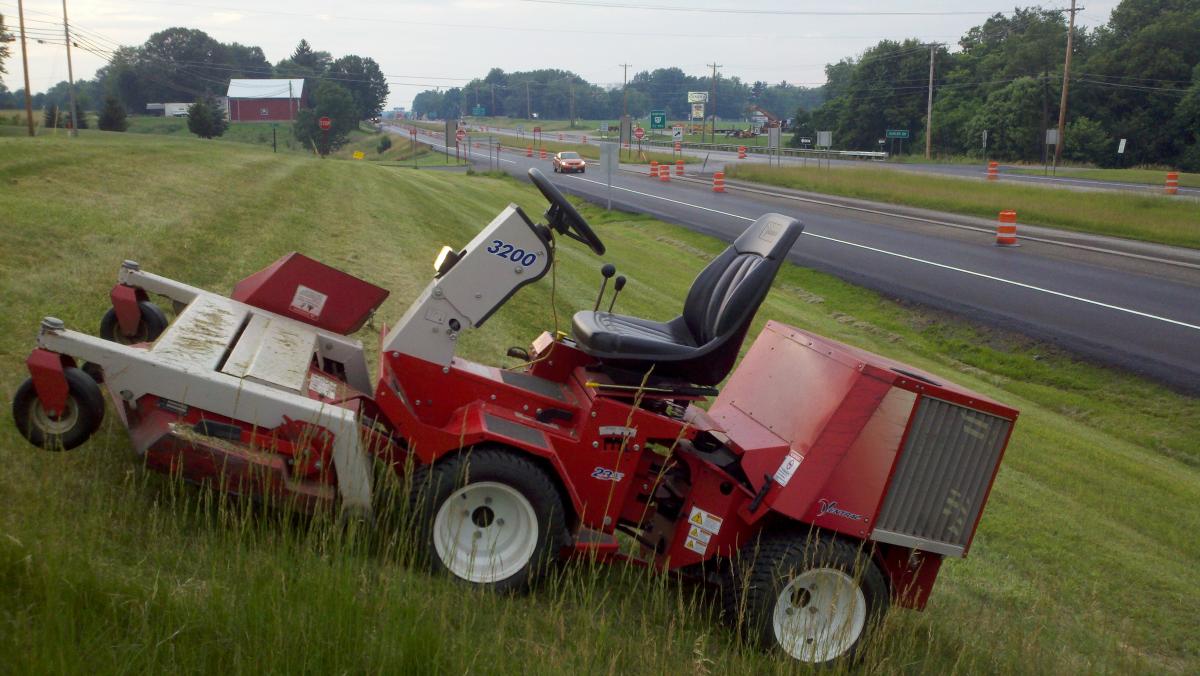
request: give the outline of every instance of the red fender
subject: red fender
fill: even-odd
[[[52,416],[60,415],[65,409],[69,393],[69,387],[64,374],[64,360],[69,365],[73,365],[69,358],[41,348],[36,348],[25,362],[31,375],[35,391],[44,410]]]
[[[117,318],[120,331],[124,336],[131,336],[137,333],[140,315],[139,301],[144,299],[145,293],[128,285],[116,284],[110,292],[110,298]]]

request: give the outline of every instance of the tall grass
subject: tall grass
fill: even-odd
[[[424,571],[401,522],[363,531],[326,514],[301,519],[284,506],[254,507],[144,471],[113,415],[92,442],[67,454],[30,449],[4,414],[0,429],[0,666],[13,673],[175,671],[476,673],[790,673],[807,671],[786,659],[742,643],[718,616],[720,604],[707,586],[640,568],[578,560],[557,566],[539,589],[525,596],[492,595]],[[904,306],[813,271],[786,266],[750,334],[771,317],[929,369],[1023,410],[969,558],[946,561],[926,612],[891,612],[857,673],[1194,673],[1200,665],[1200,639],[1194,630],[1195,562],[1200,556],[1200,402],[1129,375],[1096,367],[1048,346],[917,307]],[[440,245],[466,242],[508,201],[538,215],[546,204],[534,189],[506,178],[395,171],[365,162],[323,161],[234,144],[112,134],[67,139],[0,139],[0,304],[0,400],[12,397],[41,316],[54,313],[75,329],[94,330],[122,258],[137,258],[146,269],[224,293],[240,278],[295,248],[392,290],[375,323],[359,335],[373,353],[380,325],[396,320],[431,275],[430,263]],[[696,272],[725,245],[653,219],[583,208],[628,282],[617,310],[661,320],[675,315]],[[525,343],[594,301],[600,261],[580,247],[563,245],[552,302],[548,282],[523,289],[479,331],[463,335],[461,356],[505,366],[504,348]]]

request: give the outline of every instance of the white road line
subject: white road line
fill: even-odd
[[[1200,326],[1095,300],[1082,297],[984,273],[973,271],[963,268],[839,239],[806,231],[804,235],[911,261],[980,278],[1002,283],[1104,308],[1200,331]],[[752,222],[756,219],[635,190],[614,185],[613,188],[656,199]],[[606,183],[576,176],[570,178],[606,186]]]

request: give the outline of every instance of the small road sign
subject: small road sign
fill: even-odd
[[[909,130],[892,129],[888,129],[886,132],[886,138],[901,139],[909,139]]]
[[[1127,139],[1121,138],[1119,142],[1117,153],[1119,154],[1123,154],[1125,150],[1126,146]]]
[[[539,126],[534,126],[532,130],[532,132],[536,134],[540,134],[542,132],[542,128]]]
[[[666,115],[665,111],[657,110],[650,113],[650,125],[651,129],[665,129],[666,125]]]
[[[458,142],[462,142],[466,136],[465,130],[461,129],[458,129],[455,135],[455,137]]]
[[[817,141],[816,146],[821,147],[828,148],[832,147],[832,133],[831,129],[826,131],[818,131],[817,136]]]
[[[684,128],[681,126],[676,126],[672,128],[672,136],[674,141],[679,142],[683,141],[683,136]]]
[[[639,140],[639,141],[643,139],[645,135],[645,130],[639,126],[639,127],[635,128],[634,133],[635,138]]]
[[[477,117],[486,116],[486,110],[484,106],[480,105],[475,105],[472,109],[472,115]]]
[[[708,100],[708,92],[704,91],[698,92],[687,92],[687,103],[706,103]]]
[[[331,127],[332,120],[328,117],[320,117],[319,120],[319,125],[320,129],[324,131],[328,131]]]
[[[609,122],[605,121],[600,123],[599,127],[599,131],[603,133],[609,133]]]

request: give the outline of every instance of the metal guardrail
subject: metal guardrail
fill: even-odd
[[[785,157],[809,157],[853,159],[884,161],[889,158],[889,153],[880,151],[860,151],[804,149],[786,147],[778,149],[779,155]],[[682,142],[682,148],[687,149],[738,152],[739,147],[745,147],[747,154],[767,154],[768,148],[764,146],[737,144],[721,144]],[[674,142],[642,139],[641,144],[657,147],[674,148]]]

